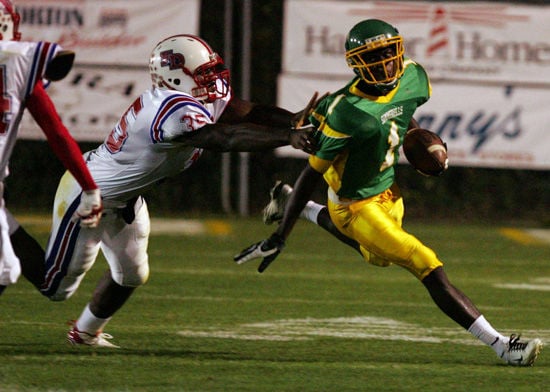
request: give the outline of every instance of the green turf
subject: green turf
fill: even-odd
[[[225,235],[153,235],[150,241],[151,279],[112,320],[107,329],[121,349],[72,348],[65,343],[66,321],[77,317],[106,266],[101,257],[73,298],[61,303],[50,303],[22,279],[16,286],[8,288],[0,300],[0,391],[420,391],[550,391],[550,351],[543,352],[533,368],[514,368],[503,365],[493,352],[453,323],[436,308],[421,285],[409,273],[397,267],[381,268],[365,265],[355,253],[310,224],[299,222],[284,252],[263,275],[256,272],[257,263],[239,266],[232,263],[232,255],[248,244],[269,235],[273,228],[259,224],[259,219],[225,219],[232,231]],[[527,337],[537,336],[550,343],[550,246],[522,245],[500,236],[497,227],[410,224],[405,227],[435,249],[444,262],[451,281],[469,295],[495,327],[504,333],[521,332]],[[30,231],[45,241],[45,233],[29,224]],[[503,285],[529,285],[514,289]]]

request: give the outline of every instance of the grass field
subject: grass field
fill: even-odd
[[[0,391],[412,391],[550,391],[550,350],[546,348],[533,368],[514,368],[504,365],[493,353],[443,315],[430,300],[426,291],[409,273],[397,267],[379,268],[367,265],[352,251],[309,223],[299,222],[284,252],[263,275],[256,272],[257,262],[239,266],[232,263],[232,255],[249,244],[270,234],[273,228],[261,225],[258,218],[190,221],[182,234],[162,234],[161,228],[177,229],[178,223],[165,226],[153,221],[156,232],[150,239],[151,279],[112,320],[107,329],[121,349],[74,348],[65,343],[66,321],[78,317],[106,263],[100,258],[74,297],[62,303],[52,303],[39,295],[23,278],[0,298]],[[471,297],[492,324],[504,334],[518,332],[527,338],[539,336],[547,345],[550,341],[550,245],[519,236],[517,241],[502,235],[499,227],[409,223],[405,227],[435,249],[444,262],[451,280]],[[46,237],[43,222],[28,220],[26,226],[44,242]]]

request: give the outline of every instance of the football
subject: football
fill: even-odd
[[[420,128],[412,128],[405,135],[403,143],[403,151],[407,159],[414,169],[424,175],[431,176],[440,176],[448,167],[447,146],[437,134],[426,129]]]

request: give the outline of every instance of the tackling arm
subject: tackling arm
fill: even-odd
[[[208,124],[195,131],[186,133],[176,138],[176,141],[197,147],[220,152],[234,151],[249,152],[266,150],[290,144],[295,148],[304,150],[306,152],[310,153],[314,151],[314,141],[310,136],[309,130],[293,130],[289,127],[285,128],[281,127],[271,127],[263,125],[249,123],[237,124],[230,124],[216,123],[214,124]]]

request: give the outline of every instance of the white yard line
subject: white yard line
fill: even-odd
[[[311,340],[317,338],[362,339],[390,340],[432,343],[450,343],[466,345],[481,345],[481,343],[459,327],[453,328],[427,327],[387,318],[364,316],[321,319],[312,318],[296,319],[285,319],[256,323],[242,324],[234,327],[198,329],[187,329],[176,332],[182,337],[251,340],[284,341],[305,340]],[[536,336],[547,342],[550,341],[550,330],[538,330],[536,331],[521,331],[526,336]]]
[[[162,218],[151,218],[151,234],[156,235],[166,235],[170,234],[179,235],[228,235],[231,231],[231,226],[226,220],[220,219],[184,219]],[[49,232],[51,224],[51,217],[47,215],[17,215],[16,218],[22,226],[33,226],[38,230],[42,232]]]

